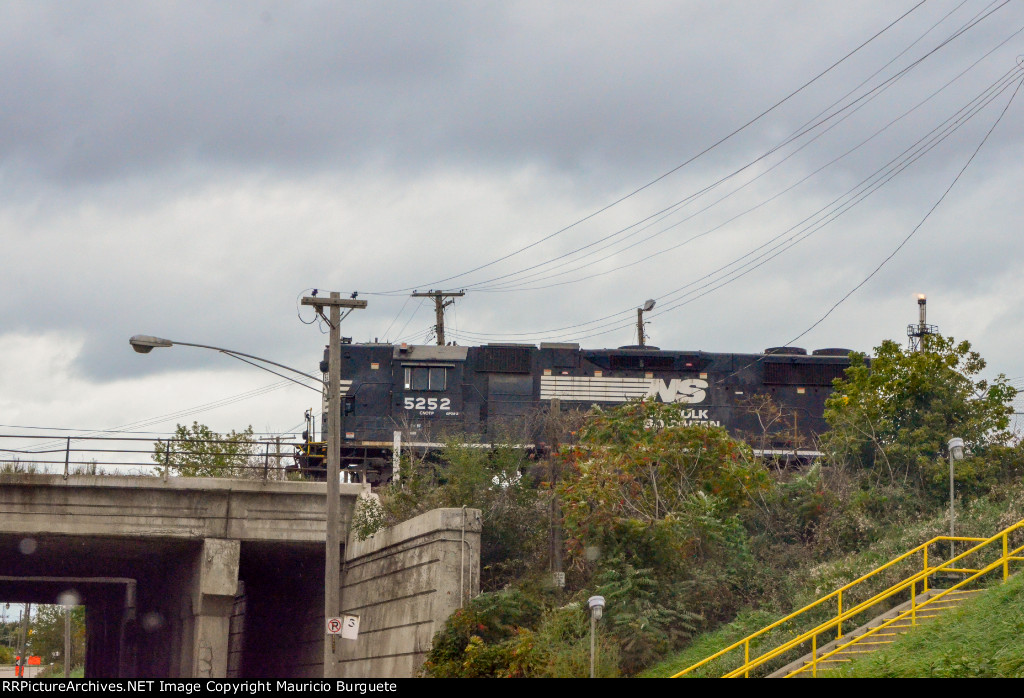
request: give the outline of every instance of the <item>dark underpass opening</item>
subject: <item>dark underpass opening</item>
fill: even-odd
[[[322,673],[323,545],[289,545],[248,542],[236,543],[237,556],[230,570],[216,568],[218,561],[210,556],[221,548],[200,540],[95,537],[40,534],[28,536],[0,535],[0,607],[9,602],[15,614],[23,604],[33,604],[31,629],[38,619],[48,628],[64,618],[62,603],[68,604],[79,617],[79,650],[72,649],[72,661],[84,665],[85,678],[183,678],[218,674],[216,653],[226,651],[227,677],[312,677]],[[33,631],[28,636],[28,656],[40,656],[40,666],[59,664],[55,676],[63,676],[63,648],[54,649]],[[226,583],[209,594],[207,575],[222,574]],[[0,647],[5,647],[3,633],[9,626],[13,631],[21,618],[8,617],[0,629]],[[16,635],[13,650],[22,649]],[[226,638],[219,646],[217,637]]]

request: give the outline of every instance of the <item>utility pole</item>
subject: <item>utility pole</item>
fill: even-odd
[[[325,625],[328,618],[340,617],[341,523],[340,498],[340,465],[343,412],[340,407],[340,336],[341,308],[347,308],[346,318],[355,308],[364,309],[368,302],[352,298],[343,300],[338,292],[331,292],[329,298],[311,296],[302,298],[302,305],[313,306],[319,315],[326,320],[330,328],[329,351],[327,463],[326,486],[327,493],[324,592]],[[338,664],[335,641],[337,635],[329,635],[323,626],[324,638],[323,669],[325,679],[337,678]],[[324,306],[329,307],[329,318],[324,316]]]
[[[416,291],[411,296],[422,298],[429,297],[434,299],[435,306],[436,322],[435,326],[437,346],[445,346],[444,321],[444,308],[454,304],[454,297],[461,297],[465,295],[465,291],[452,292],[436,291],[431,290],[423,293]]]
[[[72,607],[69,605],[64,605],[64,655],[63,659],[64,669],[64,678],[70,678],[71,666],[71,611]]]
[[[30,618],[31,603],[26,603],[22,620],[19,647],[19,655],[18,666],[20,666],[20,678],[25,678],[25,668],[27,665],[27,659],[26,655],[27,649],[28,629]]]

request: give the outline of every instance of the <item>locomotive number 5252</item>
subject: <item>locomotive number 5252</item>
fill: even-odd
[[[436,409],[446,410],[450,409],[451,401],[449,398],[428,398],[418,397],[420,398],[404,397],[404,409],[411,410],[438,410]]]

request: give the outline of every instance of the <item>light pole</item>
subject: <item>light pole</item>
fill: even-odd
[[[638,317],[637,323],[638,339],[638,344],[641,348],[645,346],[645,333],[644,328],[643,313],[651,311],[654,307],[656,302],[654,299],[650,299],[645,302],[643,306],[637,309]]]
[[[602,616],[605,603],[604,597],[595,595],[588,598],[588,604],[590,611],[591,618],[590,629],[590,678],[596,678],[596,640],[596,623]]]
[[[964,443],[962,438],[954,437],[948,441],[949,459],[949,483],[950,539],[950,559],[954,558],[955,542],[953,539],[955,529],[954,490],[954,462],[963,459],[964,453]]]
[[[137,353],[149,353],[154,348],[181,345],[215,350],[319,392],[326,388],[328,392],[328,410],[327,471],[325,514],[325,571],[324,575],[325,619],[338,616],[340,609],[340,532],[341,522],[340,499],[340,426],[338,416],[340,412],[338,400],[340,392],[340,356],[337,348],[340,344],[340,307],[365,307],[367,302],[340,298],[338,293],[332,293],[330,298],[304,297],[303,304],[316,306],[318,312],[322,314],[322,305],[330,306],[331,345],[328,385],[320,378],[285,365],[245,353],[214,346],[174,341],[146,335],[135,335],[128,341]],[[328,635],[325,628],[324,641],[324,678],[333,678],[336,672],[337,662],[334,656],[334,635]],[[320,385],[318,389],[248,360],[263,362],[314,380]]]

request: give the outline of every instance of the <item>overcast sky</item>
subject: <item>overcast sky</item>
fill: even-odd
[[[232,348],[315,372],[325,339],[295,303],[310,288],[360,293],[370,306],[346,319],[342,334],[366,340],[428,341],[432,308],[408,297],[409,289],[468,289],[448,315],[449,334],[459,342],[564,340],[598,348],[634,344],[636,306],[653,297],[649,341],[663,348],[750,353],[792,341],[805,348],[844,347],[867,351],[888,337],[904,341],[906,325],[917,320],[916,293],[928,293],[930,320],[945,333],[971,340],[995,372],[1024,377],[1019,183],[1024,180],[1024,96],[1010,101],[1024,74],[1024,5],[1001,0],[611,2],[48,2],[32,0],[0,4],[0,423],[9,426],[164,431],[196,419],[218,430],[294,431],[319,396],[213,352],[179,347],[135,355],[126,340],[137,332]],[[866,278],[906,241],[869,281],[815,326],[828,310]]]

